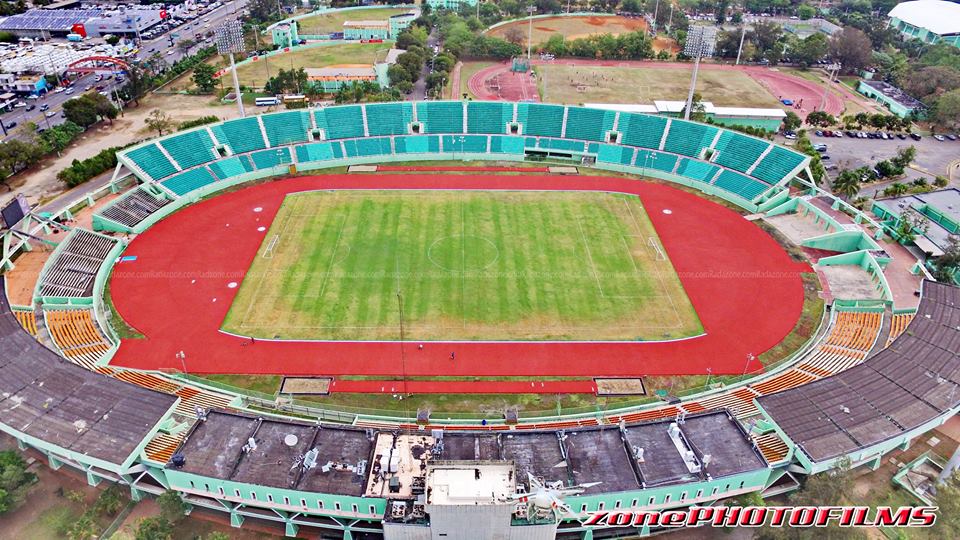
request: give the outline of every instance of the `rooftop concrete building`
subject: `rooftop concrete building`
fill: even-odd
[[[919,39],[926,43],[932,44],[943,42],[960,48],[960,4],[942,0],[913,0],[898,4],[888,14],[890,26],[895,28],[905,37]]]

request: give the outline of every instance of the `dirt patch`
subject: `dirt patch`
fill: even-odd
[[[538,30],[545,32],[556,32],[556,30],[552,28],[548,27],[541,26],[537,26],[533,28],[535,28]]]
[[[604,20],[597,17],[589,17],[585,22],[590,25],[595,26],[602,26],[606,25]]]
[[[648,29],[647,22],[641,18],[631,18],[611,15],[609,16],[561,16],[536,19],[533,29],[532,41],[535,45],[543,43],[556,34],[562,34],[566,40],[576,39],[606,33],[616,35]],[[529,24],[526,19],[520,19],[487,31],[487,34],[495,37],[504,38],[511,29],[521,29],[526,38]]]

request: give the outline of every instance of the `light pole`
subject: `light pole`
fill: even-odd
[[[656,35],[657,23],[657,19],[659,4],[659,0],[656,0],[654,13],[653,16],[653,22],[652,26],[654,35]]]
[[[245,49],[242,24],[237,20],[233,20],[225,23],[215,30],[215,40],[219,55],[228,54],[230,61],[230,69],[234,86],[234,91],[239,112],[241,118],[245,117],[245,111],[243,106],[234,55],[235,52],[243,52]]]
[[[695,26],[689,28],[687,38],[684,54],[695,59],[686,105],[684,111],[684,120],[689,120],[691,112],[700,62],[703,56],[712,56],[714,49],[717,31],[716,27]]]
[[[528,13],[528,34],[527,53],[528,65],[531,59],[532,41],[532,20],[533,14],[538,9],[534,6],[529,6],[525,9]]]
[[[735,65],[739,65],[740,60],[742,51],[743,44],[745,39],[745,33],[746,25],[742,26],[741,38],[739,44]]]

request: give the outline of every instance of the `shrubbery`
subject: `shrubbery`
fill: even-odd
[[[116,152],[124,147],[111,147],[100,152],[96,155],[90,158],[80,161],[75,159],[69,167],[60,171],[57,176],[57,178],[71,188],[81,184],[116,166],[117,162]]]

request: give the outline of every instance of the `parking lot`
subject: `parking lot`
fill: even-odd
[[[827,144],[827,151],[821,154],[830,158],[823,161],[825,165],[832,164],[837,166],[828,171],[833,178],[839,170],[857,168],[863,166],[872,166],[879,161],[891,158],[902,148],[914,146],[918,152],[911,168],[907,169],[905,178],[898,181],[907,182],[922,177],[932,182],[935,175],[949,176],[949,166],[960,159],[960,140],[954,141],[946,140],[942,142],[925,135],[919,142],[908,138],[904,140],[897,138],[891,140],[817,136],[811,130],[809,133],[812,144]],[[955,170],[955,180],[960,184],[960,174]],[[789,145],[794,141],[784,141]]]

